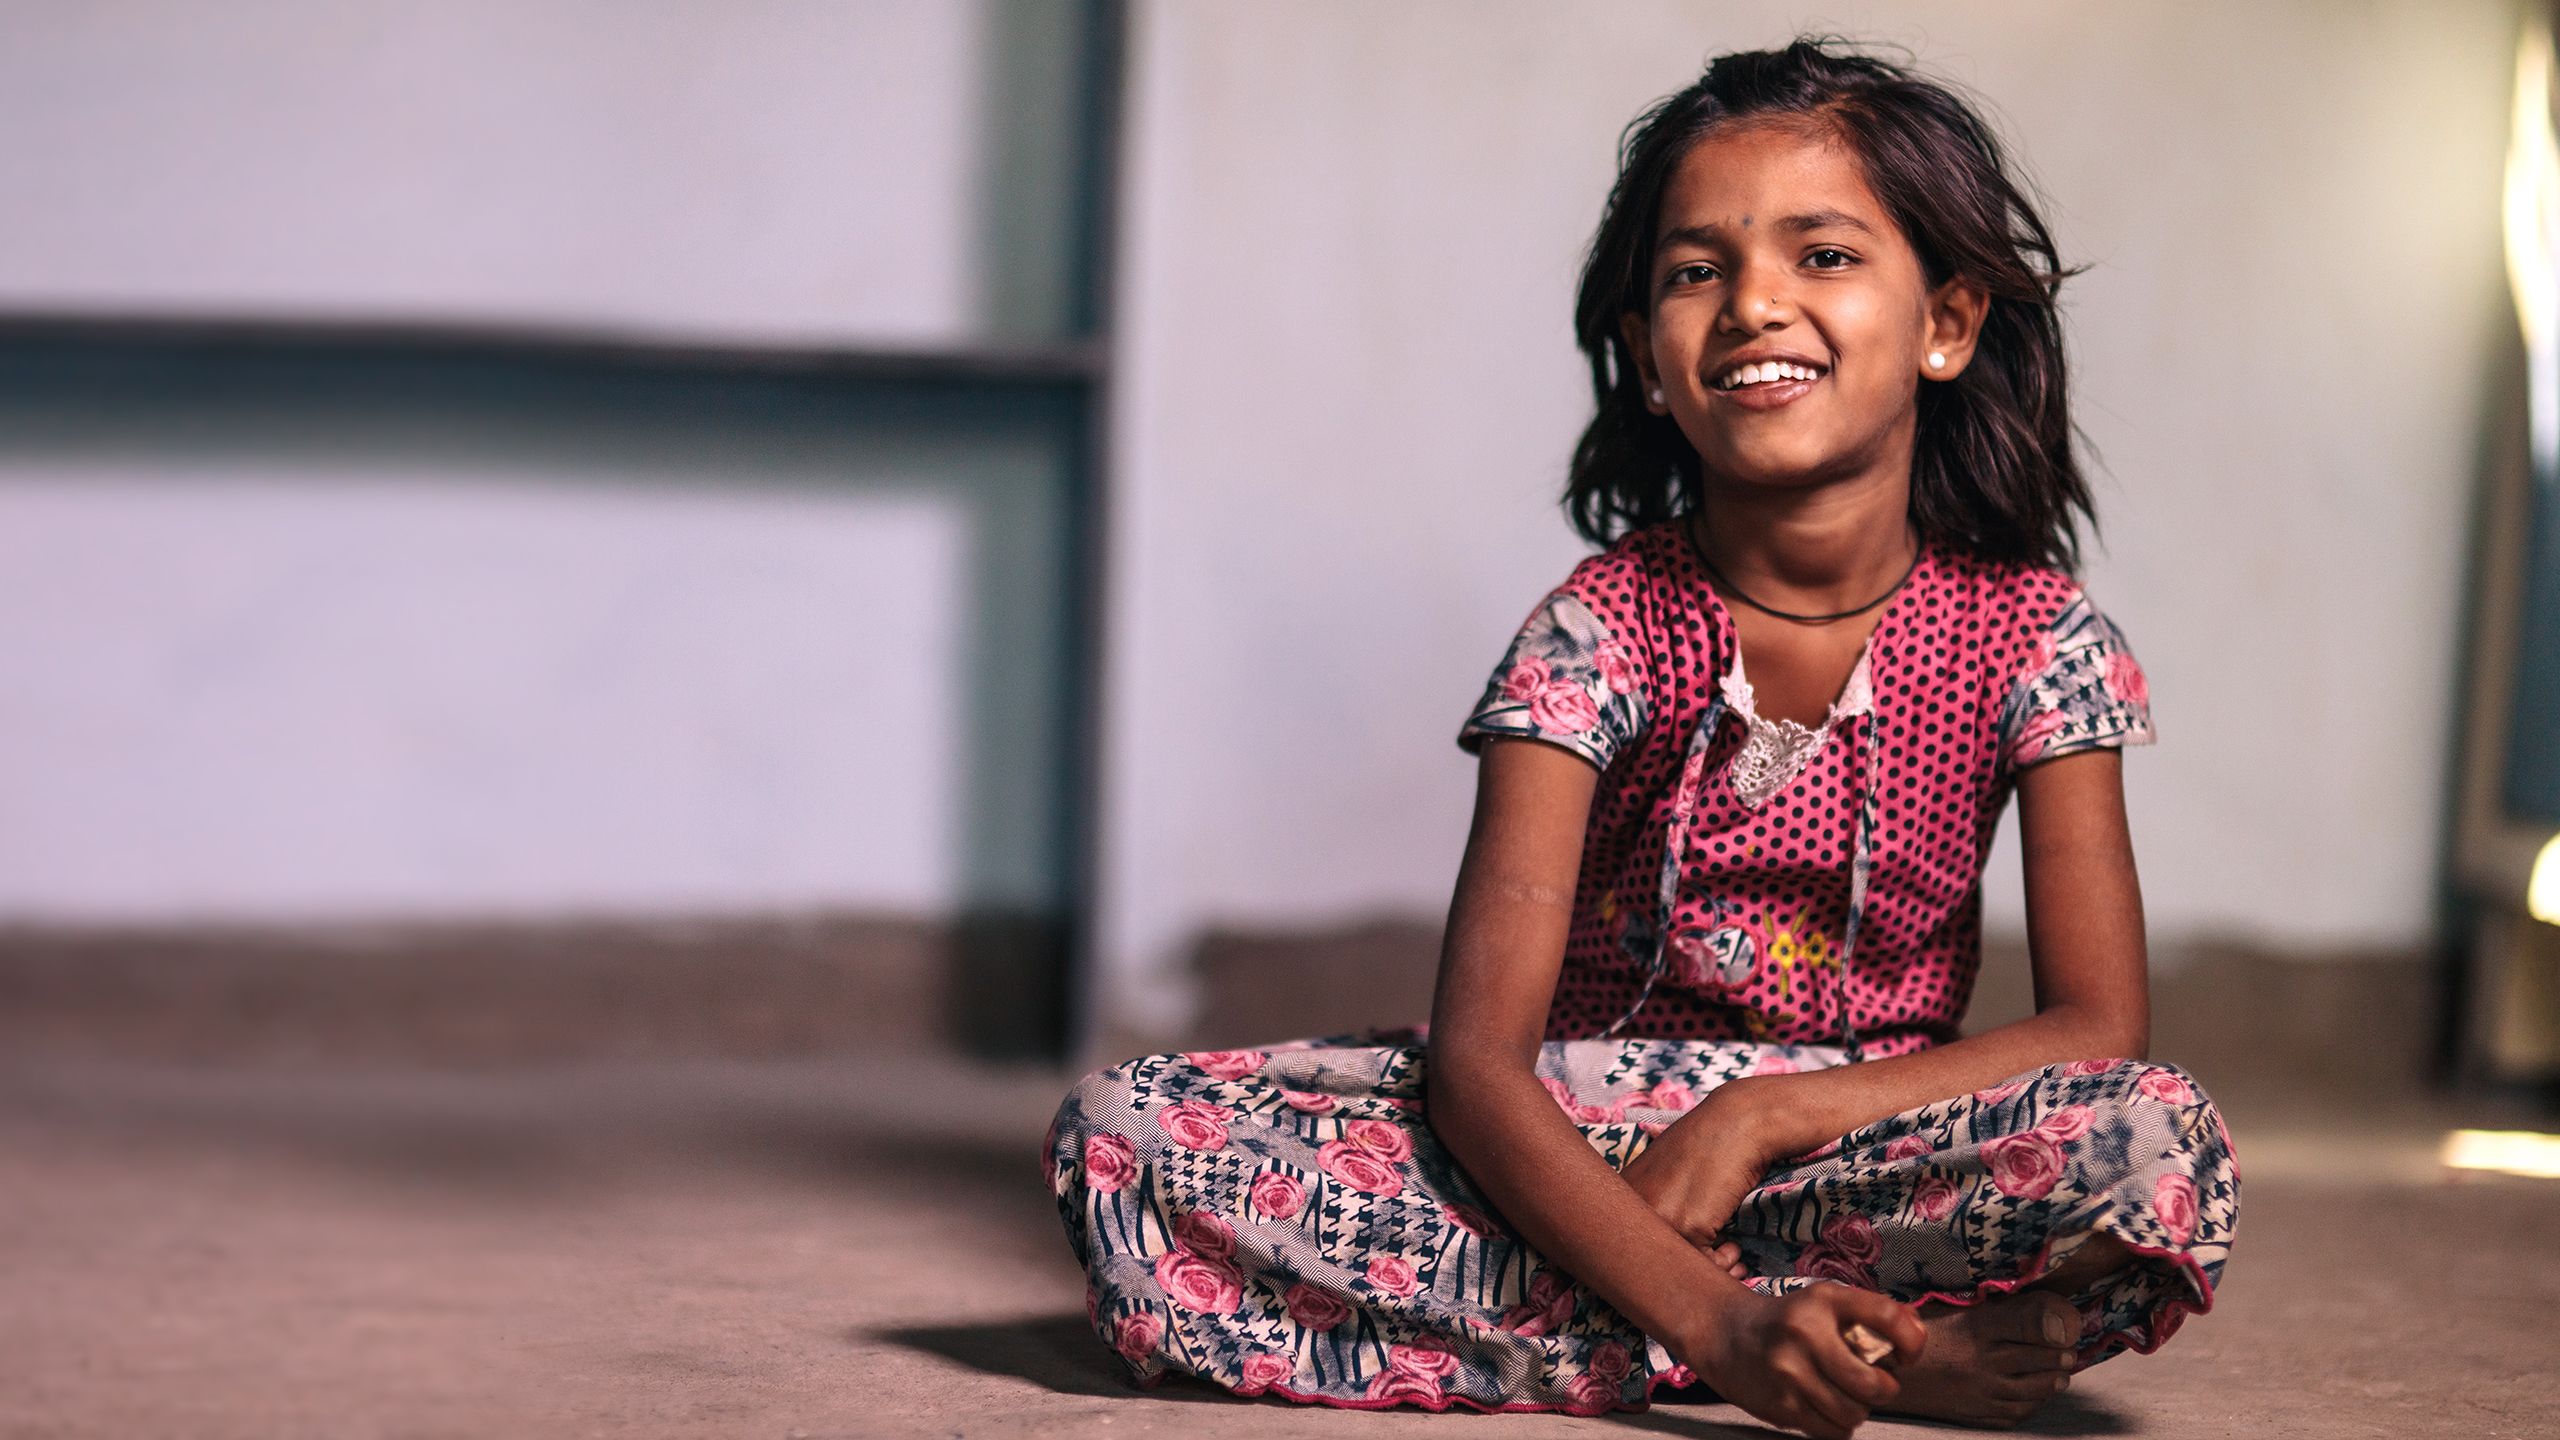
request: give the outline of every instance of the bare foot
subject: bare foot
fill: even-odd
[[[1921,1416],[1988,1428],[2007,1429],[2024,1422],[2053,1394],[2068,1387],[2067,1369],[2083,1322],[2077,1309],[2057,1293],[2030,1290],[2015,1292],[1964,1307],[1931,1302],[1920,1307],[1928,1338],[1921,1359],[1896,1370],[1901,1389],[1894,1401],[1872,1407],[1873,1413]]]
[[[2020,1288],[2024,1290],[2050,1290],[2069,1298],[2088,1288],[2102,1276],[2107,1276],[2134,1263],[2133,1253],[2111,1233],[2099,1231],[2090,1234],[2057,1265],[2037,1281]]]

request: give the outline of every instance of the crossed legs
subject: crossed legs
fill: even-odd
[[[1930,1337],[1921,1359],[1897,1373],[1902,1391],[1892,1403],[1875,1407],[1875,1412],[1916,1415],[1990,1428],[2011,1428],[2029,1418],[2050,1396],[2065,1389],[2083,1321],[2069,1298],[2132,1263],[2134,1255],[2112,1236],[2100,1231],[2081,1243],[2054,1270],[2018,1290],[1965,1307],[1930,1301],[1919,1308]]]

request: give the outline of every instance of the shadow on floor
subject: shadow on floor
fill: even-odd
[[[1238,1404],[1258,1403],[1217,1389],[1189,1376],[1169,1373],[1162,1384],[1152,1389],[1136,1386],[1081,1312],[965,1325],[903,1326],[853,1330],[847,1338],[856,1345],[887,1344],[942,1358],[985,1374],[1024,1379],[1054,1393],[1117,1399],[1157,1399],[1191,1403],[1222,1400]]]
[[[959,1364],[981,1374],[1025,1380],[1055,1394],[1144,1402],[1213,1403],[1275,1411],[1318,1408],[1282,1399],[1236,1396],[1193,1376],[1170,1371],[1153,1389],[1136,1386],[1079,1313],[960,1325],[857,1328],[846,1337],[856,1346],[891,1345]],[[1712,1389],[1695,1386],[1655,1392],[1651,1410],[1615,1412],[1608,1423],[1656,1434],[1713,1440],[1781,1434],[1744,1417],[1728,1421],[1686,1411],[1724,1404]],[[2133,1433],[2136,1427],[2127,1416],[2106,1405],[2067,1392],[2048,1401],[2030,1423],[2009,1433],[2064,1436],[2107,1436]],[[1980,1434],[1970,1427],[1895,1416],[1894,1423]]]

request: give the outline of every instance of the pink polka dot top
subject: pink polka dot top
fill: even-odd
[[[1980,964],[1981,880],[1997,824],[2023,767],[2083,749],[2153,743],[2146,681],[2125,637],[2065,571],[1989,563],[1929,542],[1879,618],[1842,693],[1818,728],[1757,717],[1732,618],[1713,589],[1682,518],[1636,529],[1584,560],[1528,614],[1457,737],[1470,754],[1489,736],[1519,736],[1562,746],[1599,768],[1561,974],[1544,1029],[1547,1040],[1616,1036],[1839,1045],[1853,1061],[1905,1054],[1956,1039]]]

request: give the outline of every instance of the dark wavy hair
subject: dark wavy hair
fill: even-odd
[[[1986,123],[1951,90],[1895,64],[1849,51],[1838,37],[1801,35],[1784,49],[1724,54],[1688,87],[1658,101],[1625,128],[1619,143],[1619,171],[1585,260],[1574,313],[1577,339],[1590,365],[1598,411],[1576,446],[1563,502],[1577,531],[1593,543],[1697,509],[1703,498],[1702,462],[1675,422],[1644,407],[1641,378],[1619,324],[1624,311],[1650,312],[1649,282],[1662,196],[1686,153],[1715,126],[1776,118],[1827,128],[1854,147],[1870,186],[1917,255],[1931,288],[1960,273],[1991,297],[1973,360],[1954,380],[1919,385],[1909,512],[1920,535],[1985,560],[2077,569],[2079,544],[2073,510],[2098,523],[2074,449],[2057,295],[2062,280],[2087,268],[2062,269],[2046,225],[2009,171],[2002,147]]]

